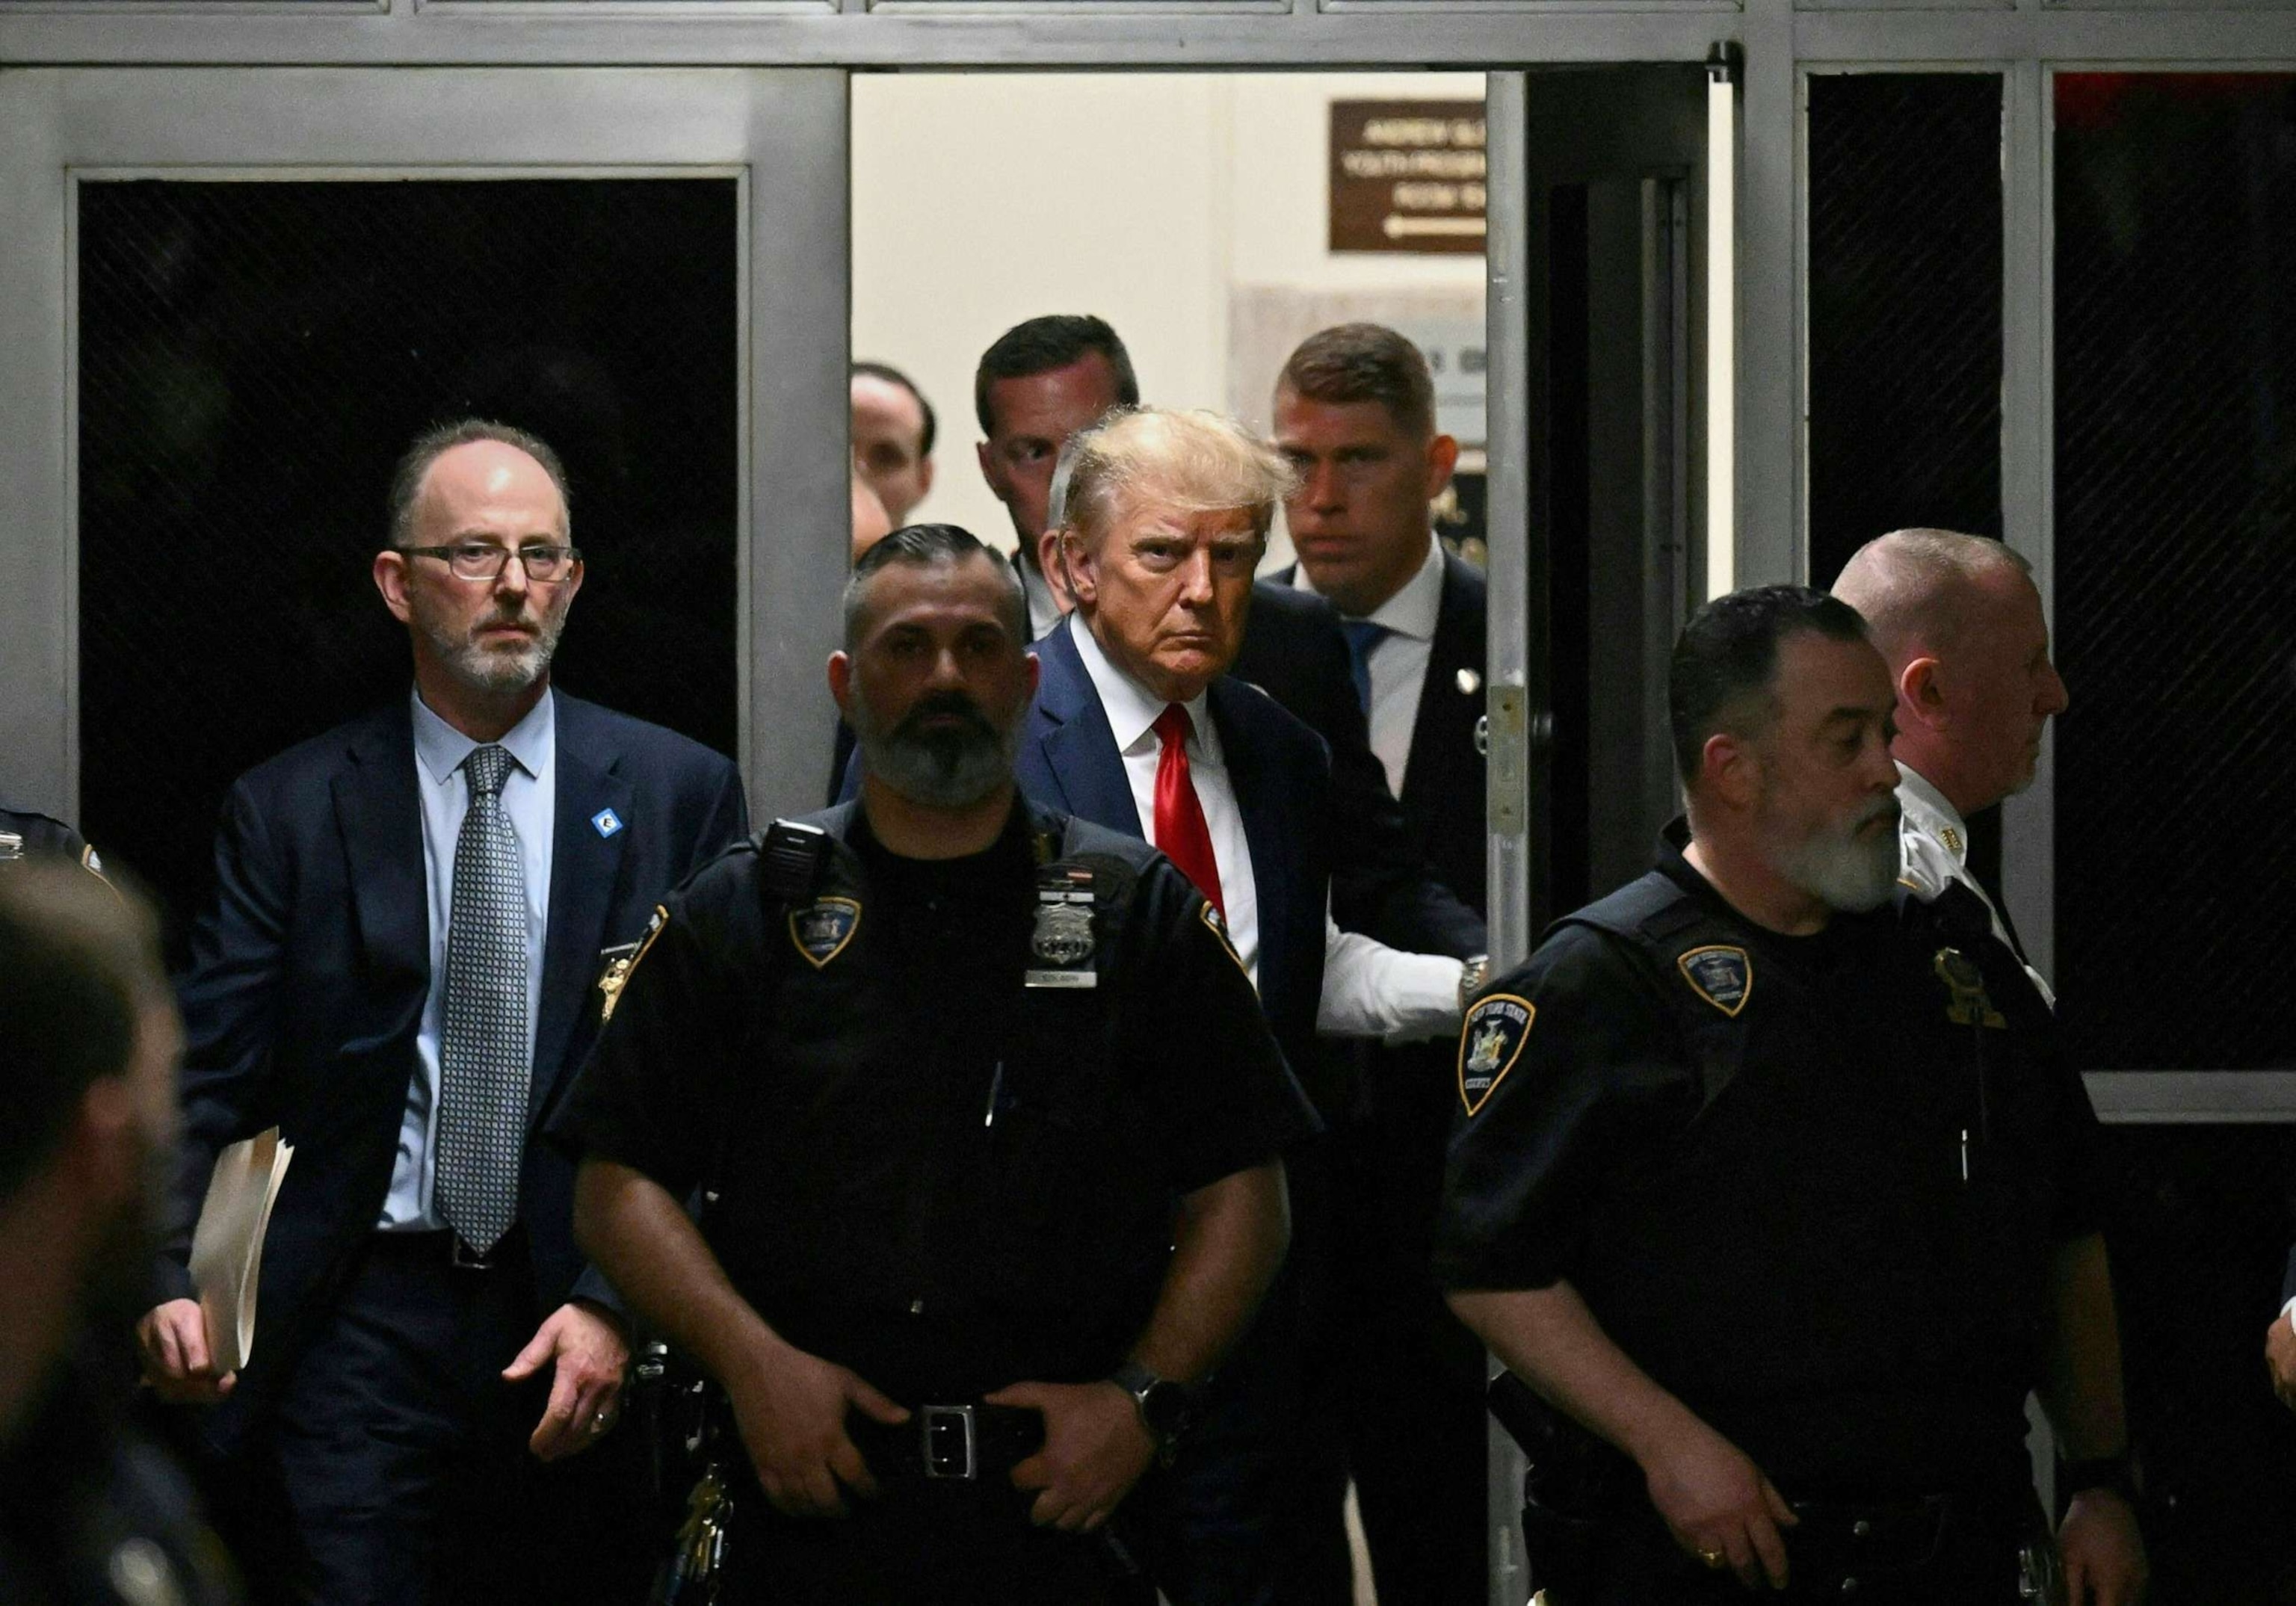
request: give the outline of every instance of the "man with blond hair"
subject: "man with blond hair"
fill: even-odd
[[[1017,759],[1022,789],[1057,807],[1155,844],[1208,898],[1288,1058],[1297,1066],[1311,1053],[1316,1032],[1399,1038],[1432,1035],[1456,1022],[1471,974],[1456,958],[1398,953],[1331,922],[1332,787],[1328,750],[1314,731],[1233,674],[1270,520],[1292,480],[1283,457],[1230,420],[1214,414],[1144,408],[1119,411],[1069,441],[1053,488],[1055,550],[1077,606],[1067,620],[1037,643],[1043,675]],[[1297,1290],[1287,1277],[1234,1364],[1213,1386],[1200,1428],[1180,1445],[1171,1478],[1146,1493],[1164,1503],[1152,1570],[1177,1602],[1277,1601],[1285,1584],[1324,1573],[1324,1554],[1344,1543],[1334,1514],[1312,1512],[1293,1464],[1299,1387]],[[1302,1210],[1296,1258],[1315,1253],[1315,1210]]]

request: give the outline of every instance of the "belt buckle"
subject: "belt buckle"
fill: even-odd
[[[978,1443],[974,1406],[969,1405],[928,1405],[921,1408],[924,1472],[928,1479],[976,1481],[978,1475]]]
[[[488,1257],[471,1249],[458,1233],[453,1233],[451,1241],[450,1264],[453,1268],[479,1271],[491,1270],[495,1263]]]

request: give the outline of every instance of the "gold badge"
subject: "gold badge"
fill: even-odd
[[[1537,1010],[1528,999],[1502,994],[1481,998],[1469,1012],[1463,1024],[1459,1056],[1459,1085],[1463,1103],[1469,1117],[1476,1115],[1521,1055]]]
[[[1742,946],[1710,945],[1689,950],[1677,957],[1677,965],[1693,990],[1727,1017],[1735,1018],[1742,1012],[1751,996],[1753,976],[1750,955]]]
[[[1994,1009],[1988,996],[1980,970],[1975,963],[1956,947],[1948,946],[1938,950],[1933,962],[1934,970],[1952,995],[1948,1012],[1949,1020],[1959,1025],[2005,1028],[2006,1020]]]

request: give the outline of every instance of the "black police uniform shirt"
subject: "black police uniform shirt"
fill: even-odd
[[[235,1572],[220,1542],[202,1520],[187,1479],[158,1449],[123,1430],[118,1393],[99,1381],[126,1375],[110,1334],[104,1342],[65,1364],[12,1442],[0,1449],[0,1602],[12,1606],[233,1606],[240,1598]]]
[[[1448,1289],[1526,1290],[1569,1280],[1617,1347],[1760,1465],[1790,1498],[1853,1497],[2026,1485],[2024,1397],[2038,1378],[2053,1250],[2101,1225],[2095,1115],[2080,1079],[2058,1054],[2053,1019],[2008,951],[1910,897],[1800,938],[1767,931],[1740,916],[1682,857],[1678,822],[1650,876],[1557,926],[1526,965],[1491,985],[1465,1019],[1459,1059],[1462,1088],[1438,1242],[1437,1275]],[[1956,990],[1939,969],[1949,948],[1977,962],[1981,996]]]
[[[940,862],[901,858],[880,846],[856,805],[813,816],[841,838],[812,893],[778,903],[764,894],[754,846],[734,848],[673,895],[623,985],[593,1057],[553,1129],[558,1141],[637,1168],[681,1199],[707,1184],[704,1232],[736,1289],[788,1341],[849,1367],[895,1398],[912,1404],[965,1401],[1015,1381],[1083,1381],[1108,1375],[1144,1329],[1169,1258],[1176,1200],[1188,1192],[1275,1158],[1314,1123],[1210,908],[1170,863],[1140,842],[1021,805],[987,853]],[[1089,873],[1092,915],[1091,987],[1024,985],[1038,956],[1039,887],[1072,867]]]

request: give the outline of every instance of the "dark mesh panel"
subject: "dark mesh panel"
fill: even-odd
[[[730,754],[737,739],[735,529],[738,504],[737,193],[732,180],[90,184],[79,192],[82,820],[90,837],[160,889],[176,932],[206,894],[217,807],[232,777],[254,763],[407,687],[407,643],[369,579],[394,459],[422,426],[473,413],[531,429],[559,449],[572,483],[574,535],[588,562],[554,676],[564,690],[677,728]]]
[[[1890,529],[1923,525],[2000,535],[2003,240],[2000,78],[1988,73],[1815,75],[1808,81],[1808,516],[1811,583],[1826,586],[1857,545]]]
[[[2056,632],[2073,706],[2057,725],[2057,961],[2066,1027],[2085,1065],[2111,1068],[2259,1068],[2296,1064],[2296,1027],[2282,934],[2296,873],[2296,619],[2287,602],[2296,563],[2296,439],[2288,417],[2296,373],[2296,128],[2288,79],[2075,75],[2059,78],[2056,173]]]

